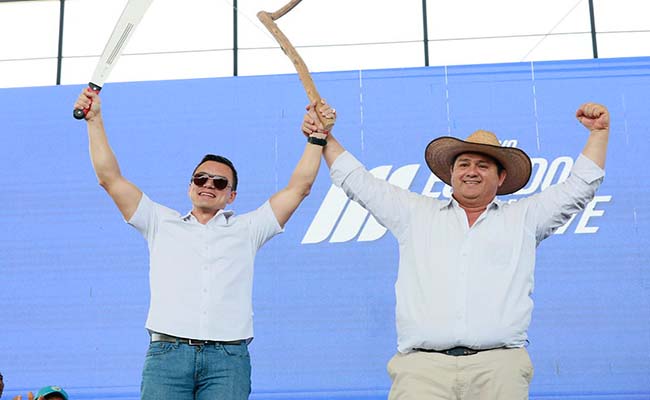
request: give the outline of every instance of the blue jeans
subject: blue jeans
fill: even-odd
[[[193,346],[183,343],[159,342],[151,342],[147,353],[142,375],[141,394],[141,400],[247,400],[251,390],[251,371],[250,358],[247,344],[243,342],[238,345],[218,345]]]

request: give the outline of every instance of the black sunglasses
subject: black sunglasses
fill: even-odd
[[[228,179],[222,176],[214,175],[210,175],[205,173],[201,173],[193,176],[192,181],[196,186],[203,187],[207,183],[209,179],[211,179],[214,187],[218,190],[223,190],[228,187],[232,187],[228,183]]]

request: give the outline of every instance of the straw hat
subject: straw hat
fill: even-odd
[[[517,148],[501,146],[497,138],[492,132],[477,130],[468,137],[465,141],[448,136],[437,138],[430,142],[425,149],[425,160],[431,171],[445,183],[451,186],[451,166],[458,155],[468,152],[485,154],[497,160],[507,172],[506,179],[498,190],[496,195],[503,195],[515,192],[526,185],[530,177],[532,170],[531,160],[525,152]]]

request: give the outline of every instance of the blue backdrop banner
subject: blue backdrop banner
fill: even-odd
[[[534,160],[531,182],[508,199],[529,195],[565,178],[589,133],[576,121],[575,112],[583,102],[594,101],[609,106],[612,124],[605,182],[587,208],[539,246],[529,350],[536,370],[530,396],[539,399],[650,399],[650,106],[650,58],[615,59],[322,73],[313,75],[320,92],[337,110],[336,137],[372,171],[393,183],[433,197],[448,198],[451,190],[428,171],[423,158],[425,145],[436,136],[449,135],[464,138],[478,128],[494,131],[505,146],[522,147]],[[72,119],[72,106],[83,86],[0,89],[0,183],[0,365],[8,398],[51,384],[63,386],[74,399],[137,399],[148,336],[144,327],[149,298],[147,246],[140,234],[123,221],[116,207],[98,184],[90,163],[85,123]],[[257,256],[254,283],[255,339],[250,346],[253,366],[253,399],[383,399],[391,386],[385,365],[396,350],[394,285],[397,269],[397,244],[390,233],[333,187],[324,164],[312,191],[280,235],[264,246]],[[286,184],[306,142],[299,129],[307,99],[296,75],[106,84],[101,96],[108,135],[124,174],[154,200],[184,213],[191,209],[186,187],[193,168],[205,153],[223,154],[235,162],[240,178],[238,196],[231,208],[240,213],[253,210]]]

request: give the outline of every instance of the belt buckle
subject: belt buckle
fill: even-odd
[[[452,356],[462,356],[473,355],[477,353],[478,351],[465,347],[454,347],[456,348],[449,349],[444,352],[446,354]]]
[[[198,346],[205,345],[209,342],[208,341],[202,340],[188,339],[188,345],[193,346]]]

